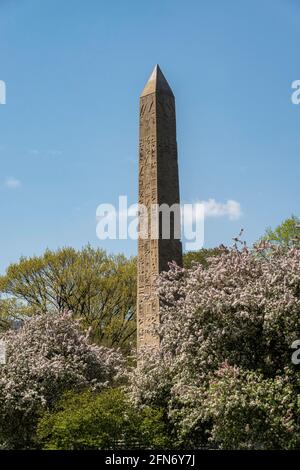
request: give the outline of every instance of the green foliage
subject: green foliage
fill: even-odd
[[[0,300],[0,333],[1,333],[9,329],[15,323],[21,320],[24,316],[30,314],[27,308],[15,298],[5,298]]]
[[[0,300],[0,332],[6,331],[10,326],[10,305],[8,300],[6,299],[2,299],[4,300]]]
[[[63,387],[51,404],[37,405],[33,415],[25,402],[25,413],[17,407],[21,398],[32,401],[40,397],[34,390],[41,386],[44,393],[46,383],[52,396],[57,375],[49,361],[49,357],[42,352],[50,337],[39,330],[31,343],[24,340],[25,347],[12,348],[20,366],[11,368],[11,376],[5,370],[0,385],[3,410],[0,415],[0,448],[12,448],[12,437],[16,448],[35,447],[47,449],[109,449],[195,447],[207,446],[228,449],[290,449],[300,447],[299,386],[298,372],[291,363],[291,345],[299,330],[299,219],[293,215],[274,230],[268,229],[263,239],[272,242],[266,257],[264,247],[224,249],[220,247],[184,254],[184,270],[175,268],[161,277],[160,292],[165,308],[161,313],[161,348],[158,354],[151,350],[129,376],[128,396],[120,389],[92,390],[89,384],[75,388],[72,384]],[[88,246],[80,251],[66,248],[53,252],[48,250],[42,257],[24,258],[9,267],[5,276],[0,277],[0,331],[8,329],[12,320],[33,315],[35,319],[44,318],[49,311],[52,324],[55,312],[72,311],[84,328],[91,327],[93,341],[108,346],[120,346],[126,353],[135,342],[136,261],[122,256],[112,256]],[[32,350],[41,352],[38,361],[32,361],[30,354],[23,354],[27,346]],[[64,376],[67,371],[64,359],[59,371]],[[56,351],[53,357],[54,365],[58,364]],[[73,388],[61,398],[60,394]]]
[[[52,409],[59,400],[64,392],[71,389],[79,391],[88,388],[99,391],[116,384],[122,378],[124,359],[116,350],[90,344],[88,335],[82,333],[78,321],[74,321],[70,314],[50,313],[52,314],[36,315],[25,321],[22,327],[16,331],[10,330],[0,336],[6,347],[6,364],[0,365],[0,447],[12,449],[27,449],[35,446],[35,428],[39,415],[46,410]]]
[[[265,235],[263,239],[272,243],[273,244],[280,245],[284,247],[289,247],[294,246],[300,242],[300,219],[293,215],[291,217],[285,220],[277,227],[273,230],[270,228],[267,229]]]
[[[47,412],[39,422],[37,433],[44,449],[56,450],[111,449],[128,449],[136,447],[143,448],[166,448],[168,444],[168,439],[162,413],[160,410],[145,407],[141,410],[137,410],[130,403],[121,389],[111,389],[97,394],[87,391],[80,394],[76,393],[68,393],[57,406],[53,413]]]
[[[183,264],[185,268],[191,268],[194,262],[195,263],[199,263],[204,266],[203,267],[207,268],[209,264],[209,258],[217,256],[222,252],[221,248],[215,247],[217,248],[213,248],[207,249],[203,248],[197,251],[192,251],[188,252],[183,255]]]
[[[19,263],[10,265],[5,276],[0,277],[0,294],[4,297],[8,296],[18,302],[26,316],[38,313],[44,313],[54,311],[72,311],[75,317],[81,317],[83,326],[92,328],[92,338],[99,343],[111,347],[118,346],[127,351],[135,340],[136,268],[136,259],[127,259],[121,255],[115,256],[107,255],[105,251],[87,246],[80,251],[70,248],[64,248],[57,251],[47,250],[41,257],[21,258]]]

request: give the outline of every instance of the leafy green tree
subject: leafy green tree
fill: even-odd
[[[273,231],[270,227],[266,230],[266,234],[263,236],[263,240],[265,240],[271,243],[276,245],[280,245],[287,248],[296,245],[300,245],[300,219],[293,215],[285,220],[277,227]]]
[[[10,303],[6,300],[8,299],[4,299],[0,300],[0,332],[6,331],[10,326],[10,310],[11,312]]]
[[[192,251],[184,253],[183,258],[183,264],[185,268],[191,268],[194,263],[199,263],[205,267],[205,268],[208,267],[209,263],[209,259],[212,257],[218,256],[222,252],[222,248],[218,247],[214,247],[216,248],[211,248],[207,249],[203,248],[197,251]]]
[[[127,259],[121,255],[114,256],[108,255],[105,251],[87,246],[80,251],[70,248],[65,248],[54,251],[47,250],[41,257],[21,258],[19,262],[8,267],[6,275],[0,277],[0,293],[3,299],[9,297],[19,304],[15,313],[29,315],[54,311],[72,311],[75,317],[83,318],[83,327],[91,327],[93,340],[101,344],[114,347],[118,346],[126,350],[130,348],[131,343],[135,342],[136,264],[135,259]]]
[[[114,449],[130,449],[135,447],[144,448],[166,448],[168,444],[167,430],[163,420],[163,415],[160,410],[147,407],[140,410],[135,409],[121,389],[111,389],[97,394],[87,391],[80,393],[68,393],[58,404],[54,412],[45,414],[40,421],[36,432],[45,450],[55,450]]]
[[[28,313],[28,309],[21,303],[17,299],[13,298],[4,298],[0,300],[0,333],[5,331],[21,322],[23,317]]]

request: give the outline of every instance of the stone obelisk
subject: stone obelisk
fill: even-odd
[[[182,249],[180,237],[174,236],[174,218],[170,220],[170,237],[166,239],[162,235],[161,218],[158,223],[158,237],[153,238],[152,206],[166,204],[170,207],[174,204],[180,204],[177,152],[176,131],[175,98],[172,91],[160,68],[156,65],[140,97],[139,175],[139,204],[147,208],[147,215],[140,213],[139,223],[141,228],[142,217],[147,217],[147,238],[139,232],[138,247],[138,281],[137,304],[137,335],[138,349],[145,347],[158,347],[159,339],[152,327],[159,322],[160,316],[159,311],[160,307],[157,292],[157,278],[160,272],[167,270],[169,262],[175,261],[178,265],[182,265]]]

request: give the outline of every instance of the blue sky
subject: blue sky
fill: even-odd
[[[0,243],[0,272],[22,255],[41,254],[46,247],[72,246],[79,248],[87,243],[105,248],[109,251],[136,254],[135,241],[99,241],[96,236],[95,211],[99,203],[116,203],[119,195],[127,195],[131,204],[137,200],[138,119],[139,95],[155,64],[159,63],[176,96],[181,198],[185,202],[214,199],[219,205],[233,199],[241,205],[242,216],[232,221],[227,215],[207,217],[205,227],[205,247],[231,243],[231,239],[244,227],[246,240],[251,243],[261,235],[267,226],[274,226],[293,213],[299,215],[300,185],[300,107],[291,103],[291,82],[300,78],[299,52],[300,8],[297,0],[186,0],[118,1],[90,0],[0,0],[0,80],[5,80],[7,88],[7,104],[0,106],[0,208],[1,220]]]

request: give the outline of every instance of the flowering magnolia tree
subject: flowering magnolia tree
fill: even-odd
[[[299,371],[291,362],[291,343],[300,337],[300,249],[296,247],[287,250],[280,247],[269,246],[265,241],[250,250],[246,246],[223,249],[220,255],[210,259],[208,269],[199,264],[189,269],[183,269],[171,264],[170,271],[160,276],[159,289],[162,307],[161,324],[157,331],[161,339],[159,351],[144,351],[139,359],[138,367],[131,375],[131,396],[136,403],[164,407],[175,432],[178,445],[215,446],[222,448],[285,448],[297,446],[299,429],[297,405],[297,395],[300,391]]]
[[[100,390],[112,385],[118,378],[122,370],[123,360],[119,353],[111,349],[90,344],[87,334],[83,334],[78,323],[74,321],[69,313],[63,314],[51,313],[33,317],[25,322],[22,328],[17,331],[9,331],[0,337],[6,343],[7,363],[0,367],[0,436],[2,440],[2,446],[15,447],[23,447],[30,444],[31,436],[39,413],[46,409],[51,409],[52,405],[59,399],[65,390],[74,389],[90,388]]]

